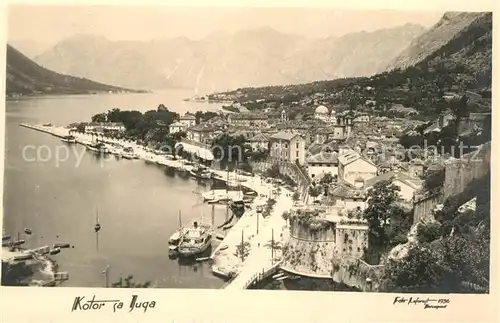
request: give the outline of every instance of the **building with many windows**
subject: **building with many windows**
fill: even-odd
[[[306,152],[305,151],[305,140],[300,134],[291,132],[279,132],[269,137],[270,145],[270,157],[273,158],[284,161],[293,162],[293,163],[297,162],[302,165],[304,165]]]

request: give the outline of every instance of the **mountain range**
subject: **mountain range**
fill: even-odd
[[[6,73],[6,92],[7,96],[16,95],[55,94],[86,94],[104,92],[128,92],[135,91],[119,87],[107,85],[79,77],[60,74],[44,68],[40,66],[31,60],[12,46],[7,45],[7,54],[6,60],[7,64]]]
[[[342,77],[366,76],[385,71],[387,67],[411,42],[426,30],[423,26],[411,24],[394,28],[379,30],[372,32],[360,32],[348,34],[341,37],[331,37],[324,39],[312,39],[297,35],[288,34],[266,27],[230,33],[221,32],[212,34],[200,40],[193,40],[183,37],[168,39],[156,39],[148,42],[130,41],[112,41],[100,36],[78,34],[63,40],[48,50],[35,57],[35,61],[43,66],[58,72],[92,79],[97,81],[131,88],[154,89],[173,87],[195,88],[202,92],[219,91],[248,86],[278,85],[295,84]]]

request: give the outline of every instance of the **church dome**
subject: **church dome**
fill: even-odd
[[[329,112],[328,108],[325,106],[323,105],[321,105],[317,107],[315,111],[315,114],[326,114],[326,116]]]

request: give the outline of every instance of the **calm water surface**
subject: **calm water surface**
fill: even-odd
[[[149,94],[70,96],[27,98],[15,101],[6,101],[6,152],[4,186],[4,226],[7,233],[12,235],[29,227],[34,233],[30,236],[22,236],[29,248],[61,242],[74,244],[74,249],[65,249],[54,257],[59,266],[59,271],[68,271],[71,279],[63,286],[87,287],[104,286],[103,270],[109,264],[110,282],[116,281],[122,275],[132,274],[138,282],[151,281],[159,287],[186,288],[220,288],[224,283],[212,275],[208,264],[181,263],[168,257],[168,239],[178,225],[178,213],[181,209],[184,224],[203,215],[208,218],[212,215],[212,207],[200,203],[199,193],[210,188],[198,185],[196,181],[166,175],[161,167],[147,164],[140,160],[111,160],[104,163],[96,156],[84,151],[80,165],[75,154],[71,152],[66,161],[57,163],[54,158],[55,150],[63,144],[57,138],[20,127],[20,122],[37,123],[49,122],[60,125],[81,121],[89,121],[92,115],[114,108],[144,111],[155,109],[161,102],[171,110],[182,114],[188,111],[207,110],[217,110],[221,106],[204,103],[185,102],[181,100],[194,94],[190,91],[173,90]],[[23,156],[23,148],[28,145],[37,147],[46,146],[44,153],[47,161],[28,161]],[[214,211],[216,224],[224,222],[226,214],[225,206],[216,206]],[[93,230],[97,208],[102,229],[97,237]],[[82,154],[84,147],[75,145],[78,154]],[[35,155],[31,149],[26,155],[30,158]],[[48,158],[48,151],[52,152],[52,158]]]

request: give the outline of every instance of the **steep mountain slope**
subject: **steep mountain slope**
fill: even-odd
[[[35,59],[39,63],[58,72],[87,77],[103,82],[132,87],[159,88],[174,86],[197,88],[201,91],[210,92],[248,86],[260,86],[272,84],[294,84],[345,76],[358,76],[369,75],[382,71],[388,63],[416,37],[424,31],[423,27],[409,24],[401,27],[368,33],[364,32],[351,34],[338,38],[331,37],[323,40],[310,39],[300,36],[282,33],[267,27],[241,31],[233,34],[225,33],[215,33],[199,41],[190,40],[186,38],[160,39],[149,42],[112,42],[100,37],[84,35],[77,35],[64,40]]]
[[[448,42],[443,46],[425,58],[420,64],[425,64],[429,67],[436,67],[455,72],[460,74],[461,78],[464,82],[468,82],[470,86],[477,88],[490,88],[492,79],[492,13],[483,13],[481,14],[474,14],[475,18],[470,24],[459,32]]]
[[[59,74],[41,67],[10,45],[7,45],[6,93],[8,96],[19,94],[23,95],[40,94],[83,94],[99,92],[108,92],[131,91],[126,89],[94,82],[87,79]]]
[[[413,66],[421,62],[427,58],[454,39],[458,35],[472,24],[476,19],[483,17],[486,13],[456,12],[446,12],[438,23],[413,41],[408,48],[401,52],[387,67],[388,70]]]

